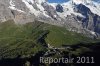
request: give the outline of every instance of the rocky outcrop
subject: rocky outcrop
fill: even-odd
[[[56,11],[59,12],[63,12],[64,11],[62,6],[59,4],[56,6]]]
[[[5,0],[0,0],[0,22],[2,22],[13,19],[16,23],[18,23],[22,24],[28,22],[32,22],[34,19],[34,15],[32,15],[28,13],[29,11],[27,7],[25,5],[21,0],[15,0],[17,1],[12,0],[8,1],[10,0],[7,0],[3,1]],[[6,3],[6,4],[5,5],[5,3]]]
[[[91,31],[95,32],[100,33],[100,16],[97,15],[91,12],[91,10],[87,7],[84,5],[80,4],[76,6],[78,7],[74,8],[77,9],[75,11],[79,13],[80,13],[85,16],[85,18],[81,18],[81,20],[80,20],[82,23],[83,28],[85,28]]]

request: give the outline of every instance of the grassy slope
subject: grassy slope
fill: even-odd
[[[84,42],[84,43],[87,42],[85,43],[92,42],[92,39],[86,37],[86,36],[73,32],[71,32],[62,27],[53,26],[49,26],[49,28],[48,28],[50,32],[47,36],[46,40],[47,42],[48,43],[52,45],[52,46],[61,47],[63,45],[71,45]]]
[[[26,56],[37,53],[39,51],[45,51],[45,49],[41,42],[38,42],[38,38],[39,39],[42,37],[44,40],[44,37],[46,37],[45,39],[46,43],[48,43],[52,45],[53,46],[59,47],[63,45],[63,44],[66,45],[71,45],[76,44],[82,42],[91,42],[91,39],[88,38],[76,33],[68,31],[64,28],[63,27],[59,27],[51,25],[38,22],[30,23],[28,23],[24,25],[15,25],[13,21],[6,21],[8,22],[0,23],[0,57],[8,58],[9,57],[15,57],[19,55],[25,56],[26,54]],[[47,34],[47,36],[43,36],[43,35]],[[49,32],[49,34],[46,33]]]
[[[29,23],[25,25],[15,25],[14,22],[10,21],[6,21],[8,22],[2,23],[0,25],[0,57],[3,56],[6,58],[7,57],[16,57],[18,55],[25,55],[37,53],[38,51],[42,51],[42,48],[44,50],[42,45],[38,45],[36,41],[37,41],[38,37],[43,33],[42,29],[38,29],[38,27],[37,26],[41,24],[36,24],[34,25],[33,23]]]

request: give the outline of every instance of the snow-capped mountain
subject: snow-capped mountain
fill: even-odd
[[[74,14],[75,15],[83,16],[83,15],[74,11],[74,8],[80,4],[82,4],[84,5],[91,10],[91,12],[100,16],[100,4],[96,2],[90,0],[71,0],[71,1],[61,4],[63,7],[64,8],[64,13],[61,13],[62,15],[61,16],[63,16],[63,14],[65,14],[64,16],[66,16],[66,15],[71,15],[71,14]],[[85,11],[85,10],[84,11]],[[65,13],[66,13],[66,14]]]
[[[85,31],[88,31],[92,34],[96,35],[96,33],[94,32],[100,33],[100,3],[95,2],[91,0],[72,0],[66,3],[61,4],[62,8],[63,6],[63,11],[65,12],[60,13],[62,12],[56,12],[60,15],[59,16],[64,18],[67,19],[65,23],[67,23],[68,26],[68,22],[75,30],[76,27],[79,31],[83,32],[80,30],[85,29],[87,30]],[[68,18],[69,17],[71,18]],[[79,27],[80,26],[82,27]]]
[[[20,23],[22,24],[28,22],[33,22],[35,20],[43,20],[45,22],[52,24],[64,26],[68,28],[68,30],[73,31],[80,33],[82,33],[95,36],[98,37],[100,33],[100,4],[99,2],[95,2],[91,0],[71,0],[67,2],[61,4],[55,3],[48,3],[47,0],[0,0],[0,21],[3,22],[7,20],[13,19],[16,23]]]

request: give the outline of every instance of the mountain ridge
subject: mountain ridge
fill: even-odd
[[[65,3],[60,4],[56,4],[48,3],[47,0],[19,0],[21,1],[17,0],[5,0],[7,1],[0,0],[1,1],[0,4],[1,6],[0,15],[1,13],[0,18],[1,16],[0,21],[3,22],[7,20],[13,19],[16,23],[23,24],[29,22],[33,22],[35,20],[42,20],[48,23],[54,24],[57,25],[59,25],[57,24],[62,25],[69,29],[67,30],[74,31],[80,33],[87,34],[87,31],[90,36],[91,36],[92,33],[92,36],[96,36],[96,37],[100,36],[100,11],[99,13],[100,7],[99,9],[100,5],[100,4],[91,0],[90,1],[84,0],[80,0],[79,2],[76,0],[72,0]],[[6,3],[8,4],[5,4]],[[60,10],[62,11],[59,11]]]

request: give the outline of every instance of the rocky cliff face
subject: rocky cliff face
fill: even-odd
[[[10,0],[11,1],[7,0],[0,0],[0,21],[3,22],[7,20],[11,20],[12,19],[17,23],[23,23],[30,22],[34,20],[34,15],[28,14],[28,9],[23,2],[19,0],[14,0],[16,1],[12,0],[14,1]]]
[[[97,37],[100,36],[100,12],[99,12],[99,7],[100,7],[99,3],[96,3],[92,1],[87,1],[87,2],[85,0],[83,0],[83,2],[81,0],[80,3],[79,2],[77,3],[77,0],[72,0],[71,2],[68,3],[66,3],[62,5],[63,6],[64,10],[66,9],[66,12],[64,13],[63,11],[62,15],[65,15],[66,22],[65,23],[66,25],[69,26],[69,27],[71,31],[81,32],[80,33],[88,34],[88,35],[93,35],[89,37],[96,36]],[[65,15],[65,13],[68,13]],[[66,6],[67,8],[65,8]],[[69,3],[71,3],[69,4]],[[66,16],[66,15],[68,15]],[[59,14],[59,13],[58,13]],[[61,13],[60,14],[61,14]],[[70,14],[69,13],[70,13]],[[70,15],[70,16],[69,16]],[[64,17],[63,18],[64,18]]]
[[[8,2],[10,1],[7,0],[3,1],[5,0],[0,0],[0,21],[5,21],[12,18],[14,16],[11,14],[11,10],[8,8],[9,4]],[[6,4],[5,5],[5,3],[6,3]]]
[[[80,13],[86,17],[84,18],[78,18],[78,20],[82,22],[83,29],[84,28],[85,28],[91,31],[95,32],[100,33],[100,28],[99,30],[100,26],[99,27],[100,23],[100,16],[91,12],[91,10],[87,7],[84,5],[80,4],[76,6],[75,11],[79,13]]]

